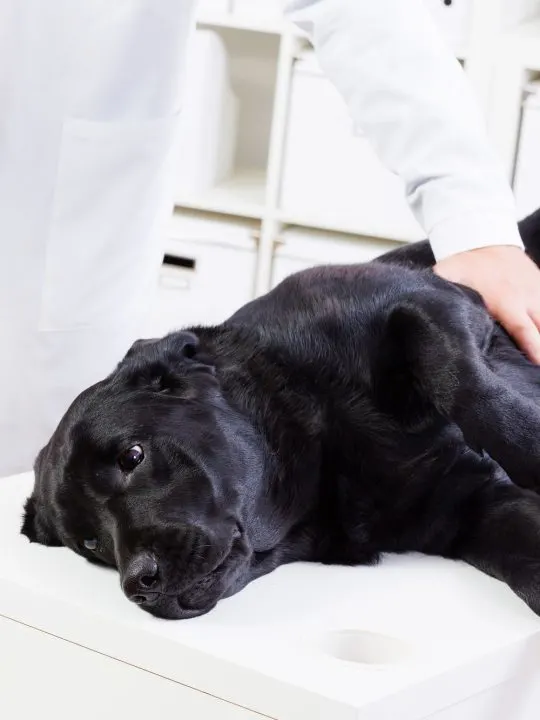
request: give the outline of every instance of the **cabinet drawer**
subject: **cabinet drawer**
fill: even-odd
[[[128,718],[132,720],[147,720],[151,718],[188,718],[194,720],[261,720],[263,716],[170,680],[0,616],[0,700],[2,717],[11,720],[26,720],[35,716],[45,720],[95,720],[99,718]]]
[[[272,286],[274,287],[289,275],[314,266],[329,264],[355,264],[367,262],[386,252],[399,247],[399,243],[386,240],[345,235],[336,233],[329,234],[319,231],[291,230],[282,233],[281,241],[274,254],[272,270]]]
[[[253,297],[256,256],[255,251],[203,242],[176,241],[173,252],[166,253],[160,274],[158,287],[149,318],[149,331],[154,335],[162,335],[169,331],[190,325],[205,324],[216,324],[222,322]]]

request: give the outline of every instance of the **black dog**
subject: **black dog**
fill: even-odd
[[[540,388],[540,370],[527,361],[489,316],[476,293],[439,279],[427,268],[434,262],[428,245],[419,243],[365,265],[316,268],[290,277],[269,294],[247,305],[221,326],[174,333],[160,340],[137,342],[112,374],[77,398],[36,460],[36,488],[26,504],[23,531],[31,540],[50,545],[66,545],[90,560],[117,566],[125,595],[155,615],[173,618],[193,617],[209,611],[220,600],[283,563],[299,560],[352,564],[376,562],[381,553],[415,551],[461,559],[508,583],[536,612],[540,613]],[[522,234],[531,253],[540,252],[540,218],[539,214],[522,224]]]

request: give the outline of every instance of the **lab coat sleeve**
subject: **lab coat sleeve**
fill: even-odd
[[[466,76],[443,38],[423,0],[288,0],[287,14],[311,38],[322,69],[344,97],[355,123],[370,140],[383,163],[403,179],[410,208],[428,236],[437,259],[471,249],[493,245],[522,245],[517,226],[515,204],[511,188],[488,140],[481,114]]]

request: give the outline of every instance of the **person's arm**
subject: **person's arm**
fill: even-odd
[[[540,273],[523,252],[517,225],[514,198],[502,167],[489,143],[482,117],[465,74],[441,35],[423,0],[289,0],[287,10],[289,17],[310,35],[322,69],[342,94],[357,125],[370,140],[383,163],[403,179],[410,207],[429,238],[438,264],[435,270],[448,279],[463,282],[477,289],[496,318],[501,321],[533,359],[540,362],[540,336],[536,328],[540,321]]]

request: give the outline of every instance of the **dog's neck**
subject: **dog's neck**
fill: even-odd
[[[214,336],[211,330],[198,334],[204,349],[215,358],[217,375],[223,400],[235,416],[233,442],[242,457],[245,480],[244,509],[246,520],[255,551],[262,552],[273,549],[289,537],[293,529],[308,522],[320,499],[320,466],[321,442],[317,407],[313,408],[312,433],[301,448],[291,442],[297,435],[295,429],[300,425],[305,427],[305,417],[299,418],[296,411],[295,384],[285,374],[287,370],[272,363],[258,343],[256,337],[232,330],[225,335],[222,331]],[[214,337],[219,337],[219,346],[215,345]]]

